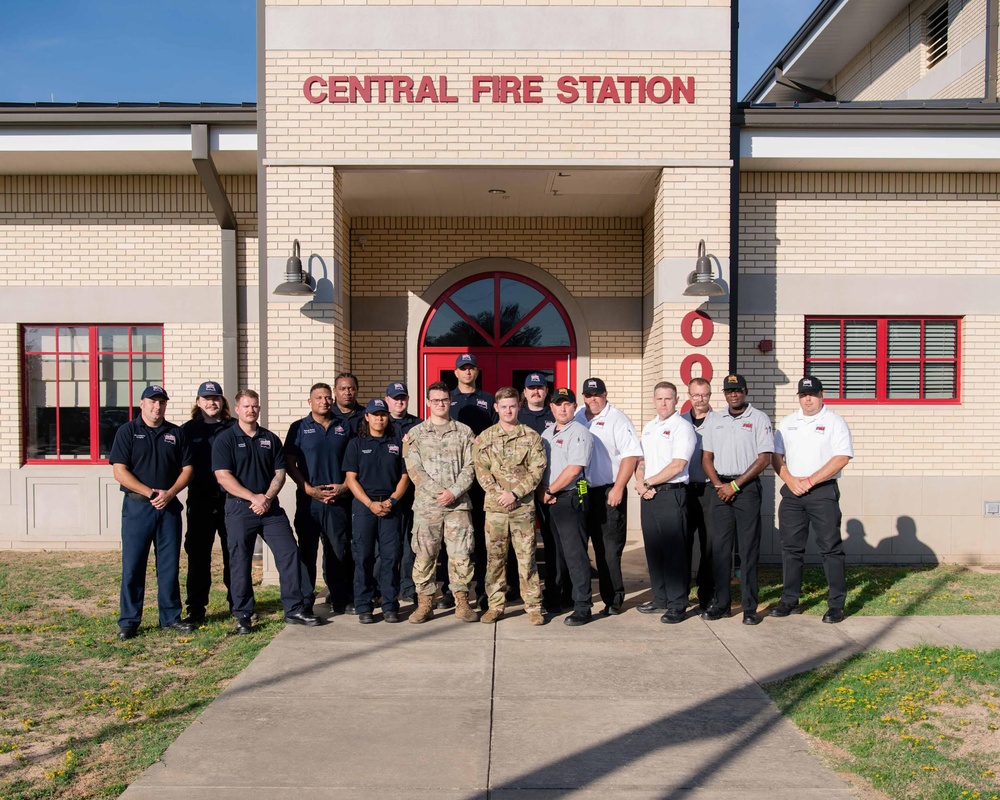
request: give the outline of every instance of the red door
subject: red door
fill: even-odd
[[[479,387],[492,393],[502,386],[510,385],[522,390],[525,377],[533,371],[547,376],[551,388],[573,385],[576,349],[574,333],[568,316],[555,297],[537,283],[521,276],[502,272],[476,275],[453,286],[435,302],[423,324],[420,341],[420,414],[424,415],[426,386],[443,379],[452,389],[458,384],[453,369],[457,356],[467,352],[475,355],[480,368]]]

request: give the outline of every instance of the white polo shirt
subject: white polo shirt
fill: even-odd
[[[835,456],[846,456],[853,459],[854,454],[851,432],[846,421],[824,404],[818,413],[807,417],[801,410],[785,417],[779,424],[774,437],[774,452],[785,455],[787,465],[791,474],[797,477],[805,477],[811,475],[825,465]],[[839,472],[830,479],[840,479],[841,473]]]
[[[624,413],[608,403],[599,415],[588,421],[585,406],[577,410],[576,420],[589,429],[594,438],[594,446],[587,472],[588,483],[593,486],[598,487],[614,484],[623,458],[642,456],[642,449],[634,425]]]
[[[658,473],[675,459],[683,459],[687,462],[682,470],[667,482],[686,484],[689,480],[689,468],[691,459],[697,445],[697,438],[694,427],[676,411],[675,413],[663,420],[656,416],[645,425],[642,431],[642,451],[645,464],[644,473],[647,480]]]

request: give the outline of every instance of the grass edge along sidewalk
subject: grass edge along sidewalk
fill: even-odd
[[[187,637],[157,630],[155,605],[147,605],[139,638],[125,643],[115,640],[121,554],[114,552],[7,552],[0,554],[0,682],[0,798],[26,800],[37,798],[115,797],[146,768],[157,760],[168,746],[283,627],[276,587],[263,587],[258,593],[259,626],[251,636],[234,637],[222,590],[212,591],[208,624]],[[849,612],[859,614],[904,614],[993,613],[1000,605],[1000,576],[953,566],[934,568],[849,568]],[[802,606],[807,615],[825,611],[825,583],[820,569],[809,569],[806,574]],[[762,608],[780,596],[780,569],[764,568],[761,575]],[[152,574],[146,601],[156,601]],[[216,575],[222,572],[217,552]]]
[[[185,636],[157,628],[155,576],[149,575],[142,628],[137,638],[123,643],[116,640],[120,570],[120,553],[60,552],[0,553],[0,709],[0,799],[33,800],[40,798],[116,797],[147,768],[284,627],[277,587],[261,587],[257,593],[258,624],[250,636],[234,636],[224,591],[212,590],[207,625]],[[217,554],[215,574],[221,575],[221,556]]]

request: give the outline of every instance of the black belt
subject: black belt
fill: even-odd
[[[724,475],[719,475],[718,477],[722,482],[727,483],[736,481],[742,475],[732,475],[728,476]],[[754,477],[751,482],[759,480],[759,477]]]
[[[150,499],[148,496],[135,492],[129,491],[124,492],[128,498],[134,501],[144,503],[150,503]]]
[[[369,500],[372,502],[383,502],[390,499],[392,495],[373,496],[369,494]]]
[[[810,487],[810,491],[826,486],[833,485],[837,485],[837,479],[831,479],[820,483],[817,483]]]
[[[687,484],[673,482],[675,483],[669,483],[657,485],[651,487],[657,491],[664,489],[682,490],[686,488]]]

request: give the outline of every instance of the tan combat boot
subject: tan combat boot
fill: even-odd
[[[409,617],[409,623],[419,624],[433,618],[434,614],[432,604],[432,597],[424,594],[417,594],[417,608],[413,611]]]
[[[463,622],[474,622],[478,620],[477,612],[470,606],[468,598],[468,592],[454,592],[455,606],[455,616]]]
[[[498,622],[504,615],[505,611],[504,607],[490,607],[480,619],[480,622],[489,624]]]
[[[542,614],[539,610],[532,610],[528,612],[528,619],[531,625],[536,626],[540,626],[544,625],[544,618]]]

